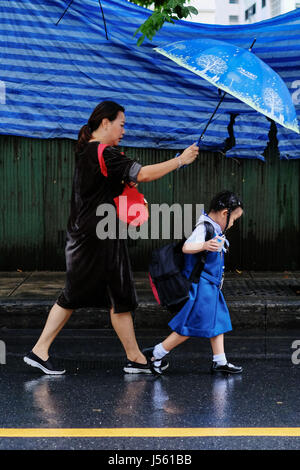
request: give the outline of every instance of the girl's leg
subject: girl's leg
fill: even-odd
[[[217,336],[210,338],[211,345],[213,353],[213,362],[211,370],[213,372],[221,372],[237,374],[242,372],[242,367],[233,365],[227,362],[227,359],[224,350],[224,333]]]
[[[142,364],[147,364],[147,360],[143,354],[140,350],[136,340],[132,316],[130,312],[119,313],[115,314],[113,308],[111,308],[110,313],[111,321],[112,325],[122,344],[127,356],[127,359],[134,362]]]
[[[210,341],[213,353],[213,363],[215,363],[218,365],[222,366],[226,364],[227,362],[226,356],[224,350],[224,336],[225,335],[221,334],[220,335],[210,338]]]
[[[218,336],[210,338],[210,341],[212,349],[214,355],[224,354],[224,335],[222,334],[218,335]]]
[[[160,365],[161,359],[173,349],[180,344],[186,341],[186,340],[190,337],[181,335],[175,332],[172,332],[164,341],[154,346],[153,350],[149,350],[152,351],[152,355],[151,360],[158,366]]]
[[[187,336],[183,336],[175,332],[173,332],[161,343],[164,349],[169,352],[170,351],[180,344],[186,341],[186,340],[190,338]]]
[[[49,355],[48,352],[51,345],[54,340],[60,331],[66,323],[72,314],[73,310],[64,309],[57,304],[55,304],[50,311],[45,325],[43,330],[37,342],[32,350],[36,355],[44,361],[48,359]]]

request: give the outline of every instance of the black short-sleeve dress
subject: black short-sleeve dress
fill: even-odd
[[[125,182],[135,182],[141,166],[138,162],[123,155],[114,147],[106,147],[103,153],[103,157],[107,168],[107,177],[102,175],[98,159],[98,148],[99,142],[94,141],[87,144],[83,151],[76,155],[76,160],[71,199],[71,209],[67,227],[66,258],[66,279],[65,286],[57,300],[58,305],[67,309],[74,309],[84,307],[114,307],[114,313],[133,311],[137,306],[137,298],[130,263],[126,239],[113,238],[99,239],[96,233],[96,227],[102,217],[96,214],[98,206],[102,204],[114,204],[113,199],[122,193]]]

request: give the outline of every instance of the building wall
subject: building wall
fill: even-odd
[[[191,0],[191,5],[195,6],[198,10],[198,15],[193,15],[187,20],[203,23],[230,25],[239,24],[252,23],[262,21],[288,12],[300,6],[300,1],[290,0],[216,0],[209,2],[205,0]],[[247,10],[247,15],[244,14]],[[253,7],[255,12],[253,14]]]
[[[215,24],[232,25],[241,23],[243,20],[243,15],[242,17],[243,10],[241,7],[241,2],[244,0],[216,0],[216,5]]]
[[[229,159],[219,154],[203,153],[193,165],[177,172],[173,172],[159,181],[138,185],[150,204],[204,204],[206,208],[214,194],[224,188],[238,192],[244,201],[245,214],[235,227],[228,234],[231,244],[230,255],[227,260],[227,269],[244,269],[271,270],[300,269],[300,246],[299,242],[300,222],[299,206],[300,192],[299,186],[300,160],[290,161],[279,161],[275,146],[271,146],[264,163],[258,160],[241,160]],[[65,139],[42,140],[0,136],[0,270],[65,270],[64,254],[65,232],[68,215],[74,164],[73,150],[75,142]],[[130,240],[129,247],[134,270],[147,269],[151,250],[167,240]],[[173,156],[175,152],[166,150],[125,148],[128,155],[140,161],[143,165],[157,163]]]
[[[216,1],[218,0],[210,0],[209,2],[206,0],[192,0],[188,3],[197,9],[200,14],[196,15],[192,15],[188,18],[186,20],[188,21],[205,23],[209,24],[213,24],[215,23],[215,19]]]

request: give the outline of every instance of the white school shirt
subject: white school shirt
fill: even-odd
[[[217,236],[219,235],[222,236],[222,232],[221,228],[218,223],[217,223],[206,214],[204,212],[199,218],[197,222],[197,224],[194,230],[190,236],[186,241],[185,244],[188,243],[201,243],[205,242],[206,232],[206,228],[204,222],[206,221],[212,224],[214,229]],[[225,247],[225,243],[229,247],[229,243],[227,239],[225,239],[225,241],[223,251],[227,251]]]

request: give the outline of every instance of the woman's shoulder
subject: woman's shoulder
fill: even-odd
[[[116,147],[112,146],[106,146],[102,152],[109,156],[115,156],[117,157],[124,156],[124,153],[120,151],[121,150]]]
[[[97,162],[98,158],[98,143],[96,142],[90,142],[92,143],[87,143],[80,151],[76,151],[75,153],[75,157],[76,163],[80,165],[85,165],[90,163],[88,162]]]
[[[87,143],[85,150],[89,153],[93,153],[98,150],[98,146],[102,146],[104,155],[107,156],[111,155],[112,156],[118,156],[123,155],[123,152],[122,152],[116,147],[109,145],[103,144],[102,145],[100,141],[94,140],[92,140]]]
[[[88,142],[78,155],[78,157],[82,156],[87,157],[91,156],[93,157],[98,155],[98,151],[99,145],[102,145],[101,142],[92,140]],[[114,156],[120,156],[121,152],[116,148],[112,146],[103,146],[103,154],[105,157]]]
[[[84,146],[80,151],[81,152],[77,152],[77,154],[80,158],[80,156],[85,156],[87,155],[96,153],[98,148],[99,142],[95,141],[90,141],[92,142],[87,142]]]

